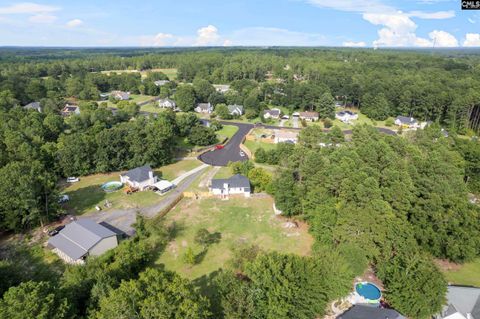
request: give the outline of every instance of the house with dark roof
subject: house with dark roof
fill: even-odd
[[[336,317],[339,319],[407,319],[399,313],[395,309],[379,308],[371,305],[367,305],[357,304],[350,308],[342,314]]]
[[[274,109],[264,110],[263,113],[263,117],[266,119],[279,119],[281,112],[281,110],[276,108],[272,108]]]
[[[129,92],[119,91],[112,91],[110,95],[110,97],[111,95],[114,99],[123,101],[124,100],[129,100],[130,98],[130,94]]]
[[[160,99],[158,102],[159,107],[162,108],[171,108],[173,110],[177,109],[176,108],[176,103],[172,99],[166,98],[164,99]]]
[[[300,119],[307,121],[314,122],[314,121],[318,121],[319,117],[319,113],[317,112],[309,111],[305,111],[307,112],[301,112],[299,113]]]
[[[243,113],[243,105],[239,105],[233,104],[235,105],[229,105],[227,106],[228,110],[231,115],[241,116]]]
[[[120,175],[120,181],[125,184],[129,185],[130,187],[138,189],[142,191],[149,187],[153,186],[158,180],[156,176],[154,176],[153,171],[149,165],[143,165],[145,166],[138,167],[128,171]]]
[[[248,178],[240,174],[236,174],[227,179],[211,179],[210,192],[215,195],[219,195],[223,197],[228,197],[229,195],[242,194],[246,197],[250,197],[251,189],[250,182]]]
[[[210,114],[212,113],[214,109],[212,104],[210,103],[198,103],[195,108],[195,112],[199,113],[203,113]]]
[[[56,235],[51,237],[48,241],[48,247],[62,259],[66,262],[72,264],[83,264],[85,260],[88,256],[98,256],[113,248],[115,248],[118,244],[117,234],[106,227],[101,225],[90,219],[79,219],[68,224]]]
[[[480,319],[480,288],[473,287],[455,286],[448,286],[446,298],[447,298],[447,303],[440,314],[435,317],[438,319]]]
[[[354,112],[352,112],[348,110],[344,110],[336,113],[335,118],[336,118],[345,123],[349,123],[353,120],[357,120],[358,118],[358,114]]]
[[[64,108],[63,108],[61,112],[62,116],[78,115],[80,114],[80,110],[79,106],[76,105],[66,104]]]
[[[412,117],[401,116],[397,116],[394,122],[397,126],[400,126],[408,128],[418,128],[419,126],[419,125],[416,119]]]
[[[29,110],[27,109],[32,109],[37,111],[41,113],[42,111],[42,110],[40,102],[32,102],[24,106],[23,107],[23,108]]]

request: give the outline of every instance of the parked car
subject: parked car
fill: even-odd
[[[67,182],[70,183],[74,183],[79,181],[80,179],[77,177],[67,177]]]
[[[221,144],[217,145],[216,144],[215,149],[219,150],[224,148],[224,145],[219,145]]]
[[[242,157],[246,156],[244,155],[246,154],[242,151],[240,151],[239,155]]]
[[[60,204],[68,202],[70,199],[68,195],[63,194],[62,196],[61,194],[58,201]]]
[[[59,226],[57,226],[57,227],[49,231],[48,234],[50,236],[54,236],[58,234],[65,226],[63,225]]]

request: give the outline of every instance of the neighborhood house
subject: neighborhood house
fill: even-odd
[[[480,319],[480,288],[459,286],[448,286],[447,293],[447,305],[445,305],[441,313],[434,318],[438,319]]]
[[[213,107],[211,103],[198,103],[194,110],[198,113],[202,113],[211,114],[213,111]]]
[[[280,109],[273,108],[275,109],[265,110],[263,113],[263,117],[266,119],[279,119],[281,113]]]
[[[156,80],[158,81],[154,81],[154,84],[157,86],[163,86],[170,82],[169,80]]]
[[[229,91],[230,89],[230,85],[215,85],[214,83],[213,87],[215,88],[216,92],[223,93],[225,93]]]
[[[240,116],[243,114],[243,105],[238,105],[234,104],[236,105],[229,105],[227,106],[228,110],[231,115]]]
[[[128,171],[125,173],[120,175],[120,181],[125,184],[131,187],[142,191],[154,185],[158,180],[156,176],[154,176],[153,171],[149,165],[145,165]]]
[[[274,143],[297,143],[298,141],[298,132],[276,130],[274,134]]]
[[[52,237],[48,240],[48,247],[52,248],[53,252],[66,262],[72,264],[83,264],[87,256],[98,256],[115,247],[118,245],[117,234],[111,230],[101,225],[90,219],[79,219],[68,224],[56,235]]]
[[[346,110],[344,111],[343,111],[336,113],[335,118],[336,118],[345,123],[349,123],[353,120],[357,120],[358,119],[358,115],[357,113]]]
[[[41,107],[40,102],[32,102],[22,107],[25,109],[31,109],[35,110],[39,112],[42,112],[42,108]]]
[[[164,98],[166,99],[160,99],[158,102],[159,107],[162,108],[170,108],[174,110],[176,109],[176,105],[175,101],[172,100],[168,98]]]
[[[237,174],[227,179],[211,179],[211,185],[210,190],[212,194],[217,195],[224,197],[231,195],[238,194],[242,194],[246,197],[250,197],[251,189],[250,182],[248,178],[239,174]]]
[[[414,117],[397,116],[395,120],[395,123],[396,125],[408,128],[416,128],[419,126],[417,121]]]
[[[67,104],[66,105],[62,110],[61,112],[62,116],[69,116],[73,114],[77,114],[76,115],[80,114],[80,109],[77,105],[73,105]]]
[[[300,119],[307,121],[313,122],[318,120],[319,118],[319,113],[315,112],[310,112],[306,111],[308,112],[301,112],[299,113]]]
[[[112,91],[111,94],[112,97],[117,100],[129,100],[130,98],[130,94],[129,92],[117,91]]]
[[[339,319],[407,319],[399,313],[395,309],[380,308],[370,305],[365,305],[359,304],[355,305],[342,314],[336,317]]]

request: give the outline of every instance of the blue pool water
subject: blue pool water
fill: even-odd
[[[112,182],[108,182],[102,185],[101,188],[106,192],[113,192],[121,188],[122,188],[123,184],[121,182],[115,181],[110,181]]]
[[[355,287],[356,292],[361,296],[369,300],[376,301],[374,300],[379,300],[381,296],[381,293],[378,287],[377,288],[374,284],[368,283],[357,283]]]

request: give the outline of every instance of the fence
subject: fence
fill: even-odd
[[[164,216],[172,209],[184,198],[184,194],[182,193],[180,193],[169,205],[161,210],[157,215],[163,217]]]

